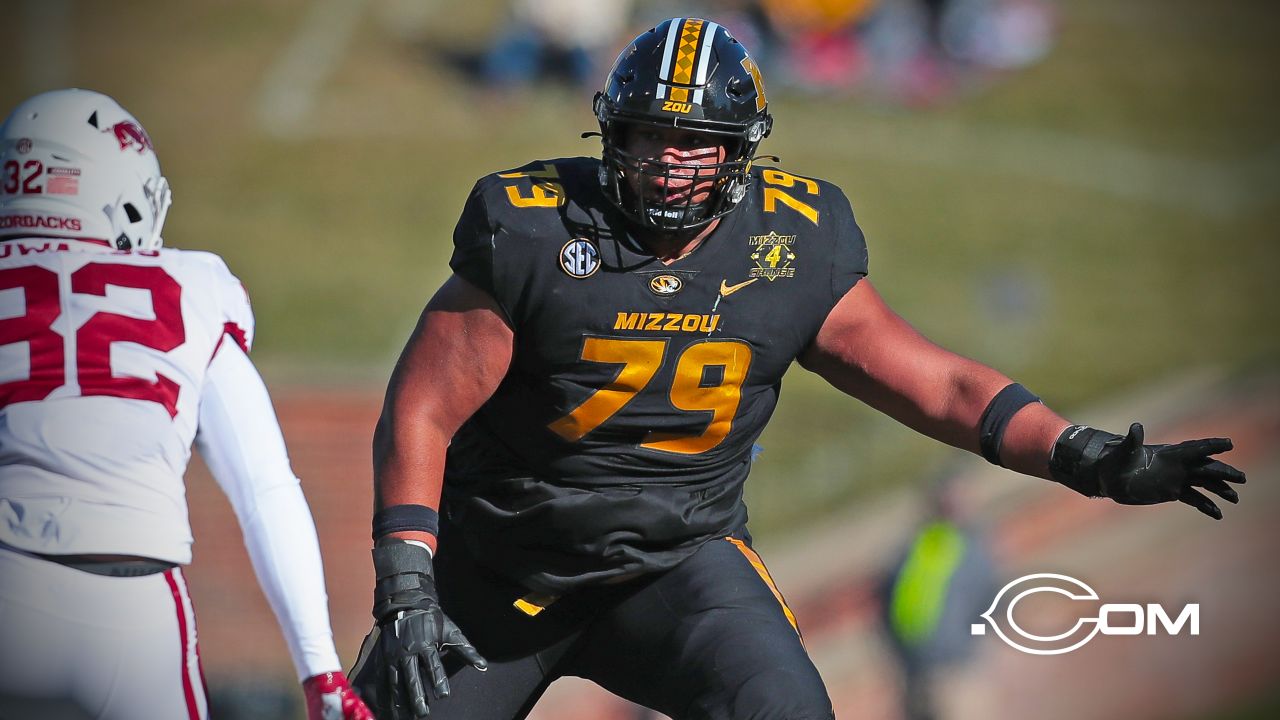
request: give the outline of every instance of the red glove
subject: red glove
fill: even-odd
[[[318,674],[306,679],[302,684],[306,700],[308,720],[375,720],[374,716],[350,685],[342,671]]]

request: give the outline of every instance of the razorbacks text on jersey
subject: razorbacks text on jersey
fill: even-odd
[[[834,304],[867,272],[866,245],[844,194],[835,185],[771,168],[753,167],[745,199],[693,253],[665,265],[630,236],[627,223],[601,193],[597,158],[545,160],[479,180],[455,230],[452,270],[494,297],[515,330],[512,366],[494,395],[453,438],[446,463],[445,515],[480,561],[535,590],[554,592],[631,573],[671,567],[708,538],[730,534],[746,523],[742,487],[750,466],[751,449],[774,409],[785,369],[812,341]]]
[[[33,238],[0,242],[0,542],[28,552],[57,555],[103,553],[143,556],[181,564],[191,562],[191,537],[183,481],[197,427],[202,379],[220,343],[233,340],[247,351],[253,336],[253,317],[245,290],[219,257],[210,253],[170,249],[128,252],[115,251],[105,241]]]

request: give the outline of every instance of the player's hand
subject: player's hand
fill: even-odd
[[[386,701],[394,720],[426,717],[429,713],[428,683],[432,698],[438,699],[450,695],[449,681],[442,662],[442,654],[455,651],[466,661],[480,670],[487,670],[487,663],[440,606],[433,577],[430,554],[424,548],[398,541],[382,541],[374,550],[375,568],[378,576],[374,612],[379,625],[378,650],[384,672]]]
[[[306,703],[308,720],[375,720],[372,713],[351,687],[345,675],[340,671],[317,674],[302,682]]]
[[[1172,444],[1144,444],[1144,431],[1141,423],[1133,423],[1125,437],[1081,426],[1069,427],[1057,441],[1051,463],[1054,479],[1086,495],[1108,497],[1121,504],[1142,505],[1174,501],[1186,503],[1215,519],[1222,519],[1222,513],[1216,504],[1199,490],[1205,490],[1231,503],[1239,502],[1238,492],[1228,483],[1245,483],[1246,477],[1241,471],[1210,456],[1233,449],[1231,441],[1225,438],[1198,439]]]

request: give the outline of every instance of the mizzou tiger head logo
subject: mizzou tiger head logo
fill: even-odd
[[[662,296],[669,296],[677,293],[683,288],[683,281],[675,275],[664,274],[653,277],[649,283],[650,290],[657,295]]]

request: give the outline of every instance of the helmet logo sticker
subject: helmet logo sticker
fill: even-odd
[[[28,138],[23,137],[17,140],[15,147],[16,151],[20,154],[26,154],[30,152],[33,146],[32,141]]]
[[[81,168],[52,166],[47,169],[48,180],[46,184],[45,191],[50,194],[75,195],[79,194],[79,180],[81,173]]]
[[[650,280],[649,285],[650,290],[655,294],[661,296],[670,296],[679,292],[683,288],[684,282],[677,276],[668,274],[656,275]]]
[[[750,74],[756,91],[756,111],[759,112],[764,110],[767,104],[763,83],[760,70],[757,64],[749,57],[743,57],[740,63],[743,68]],[[760,136],[763,137],[763,130]]]
[[[792,265],[797,256],[792,249],[797,235],[780,235],[772,231],[765,235],[749,236],[748,244],[754,249],[750,256],[755,265],[750,271],[749,276],[753,278],[765,278],[771,282],[779,278],[791,278],[795,276],[795,269]]]
[[[570,241],[563,246],[560,252],[559,259],[560,266],[565,273],[572,277],[580,279],[593,275],[600,267],[599,251],[591,241],[582,238],[578,238]]]
[[[127,120],[117,123],[103,131],[113,133],[122,151],[129,149],[136,145],[138,154],[143,154],[149,150],[154,152],[154,148],[149,137],[141,127],[133,121]]]

